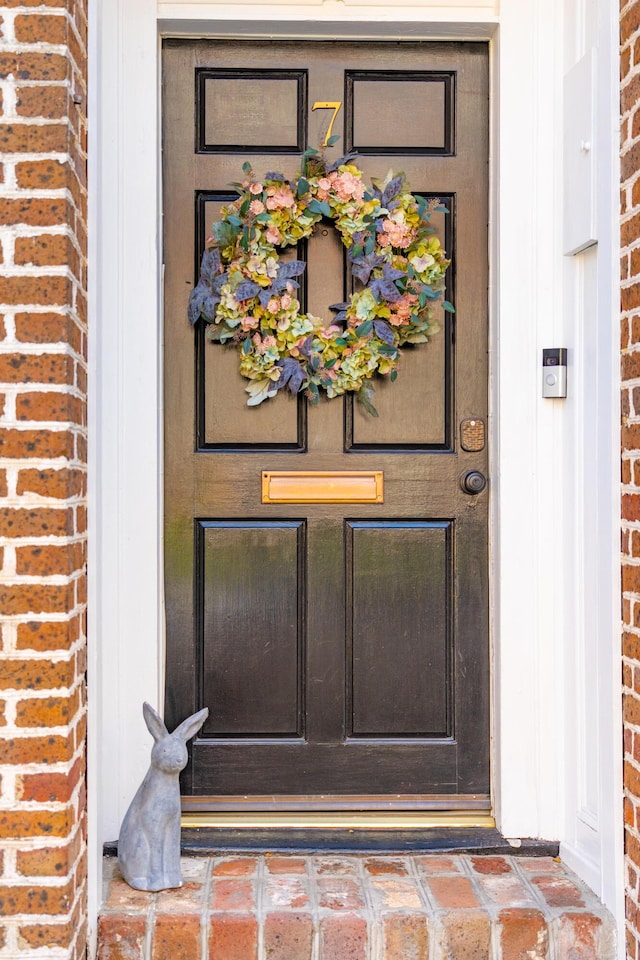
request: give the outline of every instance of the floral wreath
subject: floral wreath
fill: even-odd
[[[200,280],[190,296],[188,315],[193,325],[203,316],[210,340],[237,343],[240,355],[240,374],[248,379],[249,406],[256,406],[286,386],[294,395],[304,390],[310,399],[316,402],[322,389],[330,399],[352,390],[369,413],[378,416],[372,404],[374,373],[396,378],[401,345],[426,342],[440,330],[433,308],[436,301],[452,313],[453,306],[443,299],[444,275],[450,263],[430,223],[430,212],[446,209],[411,192],[403,174],[387,177],[367,188],[351,153],[329,166],[316,149],[305,151],[301,174],[293,182],[274,171],[257,180],[249,163],[243,164],[244,181],[233,184],[240,197],[221,211],[221,219],[214,224],[202,258]],[[331,218],[348,252],[351,275],[361,283],[347,302],[331,306],[336,315],[331,323],[302,311],[296,292],[306,263],[295,259],[281,260],[278,251],[308,238],[322,218]]]

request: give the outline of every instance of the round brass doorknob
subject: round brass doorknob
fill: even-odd
[[[472,495],[476,495],[482,492],[488,483],[484,475],[478,471],[468,471],[461,479],[461,486],[464,492]]]

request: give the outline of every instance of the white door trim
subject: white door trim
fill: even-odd
[[[603,596],[600,623],[607,640],[599,651],[597,752],[580,737],[584,716],[575,705],[574,653],[585,641],[574,621],[576,588],[572,551],[585,549],[584,537],[572,522],[576,473],[583,467],[568,443],[576,425],[584,431],[579,405],[540,399],[540,347],[567,345],[580,355],[580,297],[562,301],[568,284],[561,246],[561,167],[562,7],[553,0],[502,0],[499,16],[495,2],[376,4],[327,0],[323,3],[243,3],[243,20],[238,19],[239,2],[158,3],[154,0],[90,0],[92,153],[90,157],[91,390],[90,451],[90,772],[91,914],[96,913],[101,843],[117,837],[120,820],[147,763],[149,744],[140,709],[142,699],[161,705],[164,650],[162,599],[162,450],[159,120],[159,32],[176,34],[489,39],[492,69],[491,341],[492,531],[492,618],[494,653],[494,800],[499,824],[508,837],[540,836],[562,840],[574,866],[615,909],[621,900],[621,779],[615,760],[621,727],[617,710],[617,549],[611,535],[617,528],[615,473],[617,382],[615,149],[610,129],[601,130],[601,208],[598,265],[599,311],[612,335],[601,334],[598,389],[605,411],[596,427],[604,460],[600,465],[598,540],[602,552],[594,576]],[[587,765],[597,782],[597,877],[572,839],[579,806],[571,757],[581,743],[580,771]],[[615,46],[605,37],[603,75],[609,83]],[[598,0],[609,24],[614,0]]]

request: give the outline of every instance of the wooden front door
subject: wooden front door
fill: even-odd
[[[485,44],[169,41],[164,44],[164,113],[166,717],[170,726],[204,705],[211,709],[183,778],[183,793],[210,797],[212,806],[239,796],[333,798],[336,805],[393,797],[419,807],[489,800],[488,489],[475,495],[462,489],[468,471],[487,472],[487,242],[488,62]],[[341,139],[326,152],[333,160],[353,149],[368,179],[404,170],[414,193],[442,198],[449,212],[433,218],[452,261],[446,294],[456,307],[455,317],[442,316],[443,331],[428,344],[407,348],[396,383],[376,382],[377,420],[347,397],[313,404],[281,394],[256,408],[249,408],[235,348],[207,342],[204,327],[191,328],[185,315],[206,237],[248,159],[259,176],[273,169],[294,177],[304,148],[322,144],[333,110],[311,108],[318,102],[341,103],[332,129]],[[382,503],[262,503],[262,471],[322,471],[382,471],[385,492]],[[329,305],[344,300],[350,289],[344,248],[329,221],[297,253],[307,261],[303,307],[330,322]]]

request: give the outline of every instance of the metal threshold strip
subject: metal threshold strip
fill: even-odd
[[[223,798],[183,797],[182,828],[207,828],[261,830],[265,829],[332,830],[421,830],[455,828],[495,828],[495,820],[491,812],[489,798],[482,796],[470,797],[410,797],[305,797]]]

